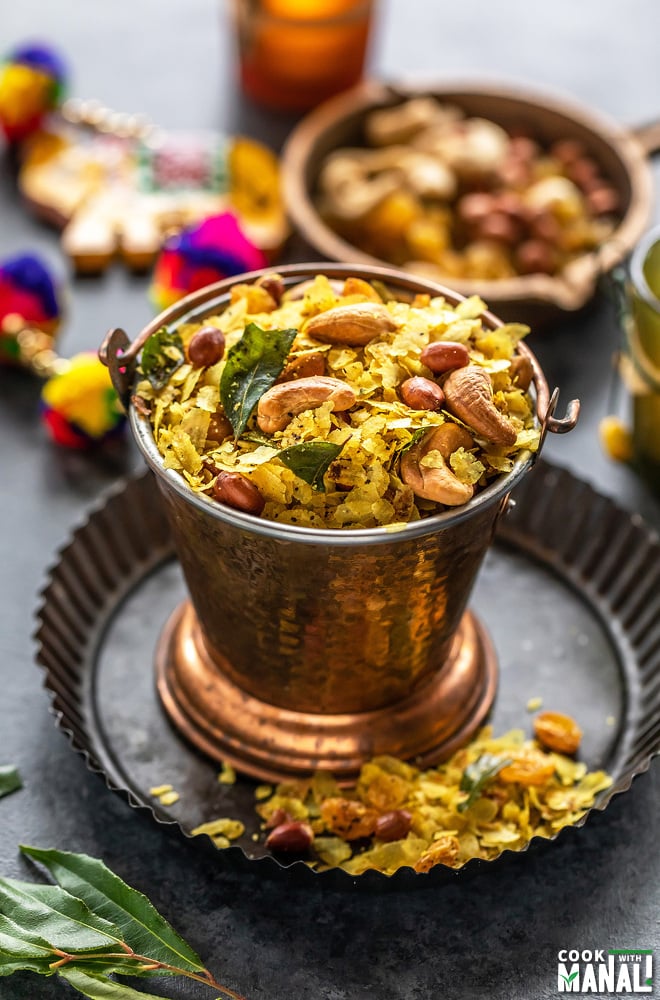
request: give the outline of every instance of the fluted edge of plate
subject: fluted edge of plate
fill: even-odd
[[[216,859],[238,870],[261,871],[265,876],[310,885],[324,884],[328,889],[382,891],[435,886],[471,876],[568,837],[586,823],[592,813],[604,811],[614,797],[628,790],[636,776],[648,770],[653,757],[660,752],[660,539],[638,514],[630,513],[567,470],[539,460],[535,469],[515,491],[516,507],[499,522],[498,539],[515,545],[549,566],[570,583],[603,615],[613,616],[620,636],[624,637],[623,667],[627,684],[633,686],[635,713],[614,782],[576,824],[564,828],[551,838],[534,837],[520,850],[505,849],[494,860],[472,859],[458,870],[439,864],[425,874],[406,866],[389,876],[371,869],[355,877],[338,868],[317,872],[298,859],[286,865],[270,855],[252,859],[236,844],[218,852],[208,837],[195,837]],[[50,696],[50,710],[73,750],[82,755],[89,770],[101,776],[109,790],[121,794],[132,808],[148,810],[159,825],[178,828],[187,839],[193,839],[177,819],[166,818],[128,788],[112,780],[99,761],[82,699],[90,651],[98,639],[108,612],[147,573],[173,554],[168,525],[162,512],[152,473],[146,472],[118,483],[105,493],[56,554],[38,598],[35,659],[43,671],[43,683]]]

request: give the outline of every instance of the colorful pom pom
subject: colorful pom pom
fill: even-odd
[[[23,254],[8,259],[0,264],[0,363],[20,363],[18,335],[26,325],[41,330],[53,339],[61,321],[60,292],[48,267],[40,258],[33,254]]]
[[[242,232],[235,216],[227,212],[206,219],[199,223],[186,228],[167,239],[156,263],[150,293],[151,299],[158,311],[165,309],[184,296],[205,286],[233,275],[266,267],[268,262],[263,252],[254,245]]]
[[[55,443],[70,448],[81,450],[96,446],[117,435],[124,425],[125,417],[110,378],[108,370],[92,352],[84,352],[73,357],[63,372],[50,378],[43,387],[41,401],[42,420],[50,436]]]
[[[20,142],[39,128],[45,115],[60,103],[65,87],[67,73],[63,60],[52,48],[41,44],[29,43],[14,49],[6,58],[0,70],[0,125],[10,143]]]

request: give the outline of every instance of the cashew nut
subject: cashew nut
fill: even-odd
[[[356,402],[357,394],[349,385],[337,379],[324,376],[314,376],[274,385],[260,398],[257,409],[257,422],[262,432],[271,434],[283,430],[296,415],[306,410],[316,408],[327,402],[331,402],[333,411],[347,410]]]
[[[525,393],[530,385],[533,378],[533,367],[529,358],[525,355],[520,354],[515,356],[510,363],[510,378],[516,388],[520,389]]]
[[[393,192],[403,187],[421,197],[449,200],[456,194],[456,178],[448,166],[436,157],[423,152],[415,151],[404,145],[393,145],[376,149],[348,148],[331,155],[323,166],[319,179],[319,185],[325,196],[326,209],[333,216],[344,220],[358,219],[368,213]]]
[[[362,346],[384,333],[396,331],[397,325],[385,306],[374,302],[365,302],[334,307],[311,318],[304,326],[304,333],[317,340],[327,343]]]
[[[509,147],[509,138],[504,129],[490,121],[478,118],[470,118],[458,123],[454,128],[438,134],[433,143],[429,143],[427,151],[435,154],[461,177],[472,178],[492,174],[504,163]]]
[[[450,506],[458,506],[472,499],[474,489],[472,485],[461,482],[446,463],[447,434],[438,435],[447,425],[441,425],[425,435],[422,441],[405,452],[401,458],[400,471],[402,481],[412,489],[416,496]],[[421,465],[422,459],[433,450],[441,457],[441,464],[436,467]]]
[[[451,372],[443,383],[446,408],[470,427],[479,435],[496,445],[509,447],[516,443],[517,433],[510,421],[496,408],[492,398],[492,387],[489,375],[485,370],[474,365],[469,365]]]
[[[399,189],[401,180],[398,169],[384,170],[376,176],[370,176],[370,169],[365,160],[370,151],[350,152],[333,156],[323,169],[320,180],[320,185],[325,195],[325,210],[331,215],[339,219],[356,220],[364,216],[390,195]],[[392,159],[387,149],[387,163]]]
[[[428,446],[428,450],[434,450],[439,452],[445,460],[449,460],[451,454],[459,448],[468,450],[474,447],[474,442],[468,431],[463,426],[447,421],[434,429],[429,435],[425,436],[425,440]]]
[[[404,183],[407,188],[422,198],[450,200],[455,196],[457,187],[456,177],[452,170],[443,162],[437,158],[420,152],[408,152],[399,162],[404,175]]]
[[[399,105],[373,111],[366,120],[366,130],[367,140],[374,146],[386,146],[395,143],[405,143],[421,130],[442,120],[447,115],[438,101],[431,97],[419,97],[410,99]]]

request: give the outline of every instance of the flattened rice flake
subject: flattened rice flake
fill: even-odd
[[[536,450],[540,435],[529,396],[515,387],[510,379],[510,360],[527,328],[513,323],[491,331],[482,326],[483,303],[476,295],[452,308],[443,297],[418,297],[413,304],[390,299],[383,304],[396,324],[396,330],[383,333],[362,347],[321,343],[305,333],[307,320],[333,307],[376,297],[355,291],[342,297],[325,276],[317,275],[299,300],[286,295],[278,306],[257,286],[235,286],[231,303],[222,314],[205,318],[203,324],[218,327],[225,335],[225,357],[210,367],[195,368],[185,361],[162,389],[156,389],[144,378],[135,390],[149,412],[153,433],[165,467],[181,473],[193,490],[210,494],[216,477],[213,469],[241,472],[256,486],[266,500],[262,518],[312,527],[357,528],[400,525],[442,510],[441,505],[419,499],[399,480],[397,460],[416,434],[446,421],[462,424],[447,411],[413,410],[398,395],[402,382],[413,376],[434,377],[420,360],[423,348],[437,339],[465,343],[473,363],[484,367],[492,378],[495,403],[514,425],[518,436],[512,448],[496,448],[475,436],[475,446],[451,455],[451,467],[456,477],[481,489],[498,476],[510,472],[518,455]],[[248,322],[267,330],[297,329],[288,359],[311,353],[325,359],[326,373],[347,383],[358,396],[353,408],[334,414],[329,403],[296,414],[283,430],[267,436],[258,428],[255,409],[238,441],[231,435],[220,443],[208,433],[215,415],[221,416],[220,385],[228,351],[240,340]],[[303,443],[328,441],[343,449],[324,475],[323,489],[312,488],[278,459],[279,450]],[[185,349],[201,324],[185,323],[177,329]]]
[[[553,838],[564,826],[576,824],[613,780],[603,771],[588,772],[584,763],[544,749],[518,729],[495,738],[487,726],[472,741],[439,766],[423,770],[394,757],[380,756],[365,763],[353,788],[339,790],[331,775],[320,773],[305,782],[277,786],[271,798],[258,804],[257,811],[266,822],[276,809],[283,809],[292,819],[310,821],[316,836],[313,845],[317,870],[338,866],[354,876],[373,868],[388,875],[405,865],[424,873],[439,863],[457,869],[473,858],[493,860],[506,849],[522,850],[534,836]],[[488,782],[474,802],[464,811],[458,810],[469,794],[460,787],[467,767],[488,754],[513,762]],[[407,810],[411,817],[409,834],[400,840],[385,843],[369,832],[376,816],[395,810]],[[521,780],[513,780],[517,766]]]

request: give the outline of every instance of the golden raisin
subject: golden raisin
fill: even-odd
[[[534,721],[534,734],[539,743],[547,749],[559,753],[572,755],[578,750],[582,736],[582,731],[575,721],[569,716],[556,712],[545,711],[539,714]]]
[[[342,294],[344,297],[352,295],[359,295],[370,301],[382,302],[381,297],[373,286],[365,280],[358,277],[350,277],[345,280]]]
[[[526,786],[542,786],[550,780],[554,773],[554,763],[542,754],[538,753],[529,753],[513,758],[512,763],[499,770],[498,779],[507,784],[516,783]]]

